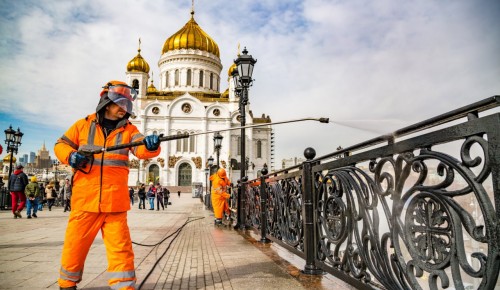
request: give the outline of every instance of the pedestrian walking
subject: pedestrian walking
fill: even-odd
[[[26,201],[25,188],[29,183],[27,175],[23,171],[24,166],[20,165],[16,165],[16,169],[13,173],[9,178],[9,190],[11,195],[11,199],[12,211],[14,218],[22,218],[21,212],[24,208]]]
[[[180,198],[181,193],[180,189],[177,193],[178,193],[178,197]]]
[[[39,185],[39,189],[40,197],[38,201],[38,211],[43,211],[43,206],[46,202],[45,193],[45,188],[43,184],[44,183],[40,183]]]
[[[69,178],[66,178],[64,186],[64,212],[69,211],[71,211],[71,200],[72,190],[72,186],[71,182]]]
[[[145,201],[146,197],[145,184],[141,184],[138,191],[139,203],[139,209],[145,209]]]
[[[50,212],[53,205],[54,205],[57,194],[54,181],[50,181],[48,185],[45,188],[45,197],[47,201],[47,205]]]
[[[41,195],[36,176],[32,176],[34,177],[31,177],[31,181],[25,188],[25,193],[27,201],[27,218],[31,220],[32,217],[37,218],[38,205],[38,201]]]
[[[157,211],[159,211],[161,205],[163,211],[165,209],[164,202],[164,194],[163,189],[160,184],[161,183],[158,183],[156,189],[156,193],[157,207]]]
[[[149,202],[150,207],[149,210],[154,210],[154,202],[156,193],[156,189],[152,181],[151,183],[150,181],[149,186],[147,193],[147,197]]]
[[[164,189],[164,201],[165,199],[164,203],[166,209],[167,208],[169,203],[170,193],[170,192],[166,186]]]
[[[134,204],[134,189],[133,187],[129,187],[129,195],[131,206],[135,205]]]
[[[141,159],[154,158],[160,154],[160,141],[158,135],[151,135],[144,137],[128,119],[132,113],[133,103],[137,95],[135,89],[120,81],[110,81],[104,86],[95,112],[73,124],[55,144],[54,151],[61,163],[70,165],[74,170],[71,207],[62,253],[60,273],[58,283],[61,289],[76,289],[76,284],[82,280],[86,256],[96,236],[100,230],[105,245],[108,264],[108,284],[113,289],[135,289],[136,283],[133,248],[127,221],[127,211],[131,209],[128,194],[129,153]],[[100,154],[92,156],[82,153],[86,149],[100,148],[129,143],[135,141],[142,141],[144,145],[111,152],[104,151]]]

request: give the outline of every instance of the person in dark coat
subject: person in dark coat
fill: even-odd
[[[22,218],[21,211],[23,210],[26,203],[26,196],[24,192],[26,187],[29,183],[27,175],[23,171],[23,165],[17,165],[16,169],[13,174],[9,178],[9,190],[11,195],[12,207],[12,211],[15,218]],[[20,201],[18,206],[18,200]]]
[[[145,184],[141,184],[138,191],[139,203],[139,209],[145,209],[145,201],[146,197]]]
[[[164,192],[162,187],[159,182],[156,187],[157,191],[156,197],[157,203],[157,211],[159,211],[161,205],[163,211],[165,209],[164,202]]]
[[[133,187],[129,187],[129,196],[131,204],[132,207],[134,204],[134,192],[135,192]]]

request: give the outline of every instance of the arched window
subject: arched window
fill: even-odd
[[[210,89],[213,89],[213,81],[214,77],[212,72],[210,75]]]
[[[176,146],[176,150],[177,152],[181,152],[182,148],[182,141],[183,139],[181,138],[179,139],[177,139]],[[181,132],[177,132],[177,135],[181,135]]]
[[[199,79],[199,87],[203,87],[203,82],[204,74],[202,70],[200,70]]]
[[[262,143],[259,139],[257,142],[257,158],[262,158]]]
[[[139,90],[139,81],[136,79],[135,78],[132,82],[132,87],[137,90]]]
[[[168,89],[169,85],[169,73],[168,70],[165,74],[165,87],[167,87]]]
[[[184,143],[183,141],[183,150],[181,151],[185,152],[188,152],[188,141],[187,139],[183,139]]]
[[[195,152],[195,136],[193,135],[192,134],[189,138],[189,152]]]
[[[175,86],[178,86],[179,84],[179,71],[177,68],[175,71]]]
[[[178,173],[178,186],[191,186],[192,180],[192,168],[190,164],[188,163],[183,163],[179,166]]]
[[[190,86],[191,86],[191,79],[192,75],[190,74],[192,74],[191,69],[188,69],[187,72],[187,84],[185,85]]]

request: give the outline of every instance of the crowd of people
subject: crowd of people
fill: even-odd
[[[23,172],[23,165],[17,165],[15,170],[9,179],[9,189],[11,196],[11,206],[13,215],[15,219],[23,217],[21,213],[26,206],[26,214],[28,219],[37,218],[37,212],[42,210],[46,206],[50,212],[56,203],[63,206],[65,212],[71,210],[71,201],[72,185],[69,178],[60,181],[60,183],[56,183],[54,180],[47,183],[39,182],[35,175],[30,178]]]
[[[159,211],[161,206],[162,210],[164,210],[171,204],[170,199],[170,192],[167,187],[161,186],[158,182],[155,186],[151,181],[146,189],[146,184],[141,184],[136,190],[132,187],[129,188],[129,194],[131,205],[134,206],[135,196],[136,191],[137,193],[137,197],[139,202],[138,209],[146,209],[146,199],[148,200],[149,210],[155,210],[155,200],[156,202],[156,210]],[[180,198],[180,191],[178,191],[178,195]]]
[[[28,219],[37,218],[37,211],[43,211],[44,207],[51,211],[55,205],[64,207],[64,212],[71,212],[71,201],[72,187],[70,178],[65,179],[56,184],[54,180],[47,183],[39,182],[35,175],[30,178],[23,172],[23,166],[19,164],[10,179],[10,188],[12,204],[12,210],[14,218],[23,218],[21,213],[26,207],[26,215]],[[158,184],[154,185],[151,181],[148,186],[141,184],[138,188],[129,187],[129,196],[132,207],[137,199],[139,203],[138,209],[146,209],[146,199],[148,202],[149,210],[164,210],[171,204],[170,197],[171,193],[168,188]],[[180,198],[180,190],[177,193]]]

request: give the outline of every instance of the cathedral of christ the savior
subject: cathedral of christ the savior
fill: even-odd
[[[244,164],[241,163],[241,130],[221,131],[240,126],[239,99],[234,92],[234,86],[231,75],[236,66],[233,62],[225,75],[221,73],[223,68],[217,43],[205,32],[200,27],[194,19],[194,9],[190,19],[181,29],[165,40],[158,65],[159,71],[159,83],[155,86],[150,74],[150,66],[141,55],[140,45],[137,54],[127,65],[126,78],[127,83],[138,90],[138,96],[134,103],[134,114],[130,120],[144,135],[155,134],[167,136],[188,133],[189,137],[160,143],[163,150],[157,158],[146,160],[139,160],[131,156],[129,179],[129,185],[134,186],[140,183],[158,182],[163,186],[190,186],[195,185],[204,186],[207,181],[207,175],[216,168],[217,155],[214,144],[213,133],[203,134],[208,131],[219,131],[223,137],[219,157],[219,166],[225,168],[233,184],[240,178],[240,166],[245,166],[248,178],[256,178],[263,167],[273,168],[273,133],[270,125],[245,129],[245,149],[246,155]],[[246,126],[272,122],[269,116],[255,117],[247,104],[246,109]],[[212,171],[207,170],[210,156],[215,160]],[[224,92],[220,92],[221,80],[229,86]]]

